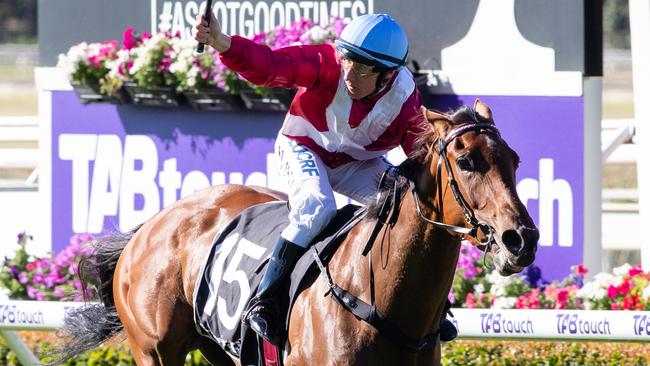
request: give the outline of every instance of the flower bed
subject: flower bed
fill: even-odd
[[[218,54],[210,46],[201,54],[195,54],[196,41],[186,40],[166,32],[151,35],[147,33],[138,34],[131,27],[124,31],[121,47],[116,40],[88,44],[83,42],[70,48],[66,54],[59,55],[58,67],[64,70],[82,103],[105,102],[120,104],[130,103],[149,106],[177,106],[185,103],[198,110],[236,110],[244,107],[257,110],[283,111],[288,109],[295,91],[254,85],[243,79],[222,64]],[[255,35],[252,40],[275,49],[292,45],[331,43],[339,36],[345,24],[341,18],[333,17],[327,26],[322,27],[308,19],[302,19],[286,27],[278,27],[268,32]]]
[[[22,232],[18,237],[19,249],[10,257],[6,257],[0,270],[0,291],[3,290],[10,299],[19,300],[29,300],[48,301],[60,300],[83,301],[81,281],[77,278],[79,258],[90,254],[90,248],[83,245],[94,238],[89,235],[75,235],[70,238],[69,245],[55,256],[36,257],[27,252],[26,245],[28,241],[32,240],[31,236]],[[86,295],[93,296],[92,288],[86,288]]]
[[[573,266],[572,273],[561,281],[548,282],[543,279],[540,269],[534,265],[527,268],[522,274],[503,277],[493,270],[490,259],[482,257],[482,253],[468,242],[463,242],[449,298],[454,307],[474,308],[527,309],[646,310],[650,310],[650,274],[643,272],[639,266],[624,265],[614,269],[612,273],[599,273],[590,281],[585,281],[584,277],[588,270],[582,265]],[[77,277],[77,263],[82,256],[89,254],[89,248],[83,244],[94,239],[89,234],[75,235],[70,239],[69,246],[55,257],[49,256],[38,258],[28,253],[26,249],[27,241],[32,240],[31,236],[21,232],[18,236],[19,248],[13,256],[5,258],[0,274],[0,291],[4,290],[11,299],[57,300],[62,299],[82,300],[81,285]],[[92,289],[87,289],[87,295],[92,296]]]
[[[463,242],[450,297],[454,307],[476,308],[531,309],[641,310],[650,310],[650,274],[643,271],[640,266],[633,267],[628,264],[615,268],[611,274],[603,272],[595,275],[592,281],[585,281],[584,277],[589,270],[580,264],[572,267],[572,273],[562,280],[550,282],[544,280],[539,268],[533,265],[526,268],[522,274],[505,277],[500,276],[492,267],[489,259],[483,261],[481,252],[467,242]]]

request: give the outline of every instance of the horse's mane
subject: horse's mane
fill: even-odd
[[[423,119],[424,131],[414,140],[413,150],[406,159],[400,166],[402,172],[408,179],[414,179],[417,172],[419,172],[429,152],[431,144],[435,142],[438,136],[432,124],[427,122],[424,117],[417,116]],[[471,122],[476,123],[489,123],[486,119],[476,113],[476,111],[468,106],[464,105],[456,110],[448,113],[435,112],[442,115],[454,125]]]
[[[418,172],[422,169],[431,146],[436,140],[438,136],[431,123],[427,122],[423,114],[413,118],[421,119],[424,130],[414,141],[413,150],[409,155],[406,160],[399,165],[399,175],[410,180],[414,180]],[[465,105],[455,110],[448,113],[435,112],[442,115],[454,125],[471,122],[476,123],[492,123],[479,115],[474,109]],[[384,199],[378,200],[372,199],[365,203],[367,207],[367,218],[376,219]],[[379,187],[379,197],[384,197],[391,192],[394,186],[394,181],[399,177],[388,177],[382,187]],[[402,187],[406,184],[406,180],[404,179],[397,184]]]

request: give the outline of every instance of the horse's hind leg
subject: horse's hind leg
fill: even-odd
[[[181,345],[179,341],[175,342],[157,342],[153,339],[143,339],[141,336],[135,339],[129,335],[129,342],[132,354],[137,365],[140,366],[182,366],[190,350],[185,345]]]

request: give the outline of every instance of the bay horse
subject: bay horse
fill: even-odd
[[[416,340],[435,333],[443,315],[458,258],[462,234],[448,228],[466,228],[477,237],[488,237],[484,241],[498,271],[503,275],[517,273],[534,260],[539,232],[516,192],[515,172],[519,163],[518,156],[499,135],[488,106],[477,99],[473,108],[464,107],[454,113],[444,114],[423,109],[423,116],[429,122],[417,143],[417,151],[399,167],[411,184],[401,202],[401,212],[393,226],[384,226],[368,256],[375,267],[376,308],[400,331]],[[190,351],[197,349],[215,366],[239,364],[211,340],[198,334],[194,323],[192,298],[200,268],[217,233],[244,209],[256,204],[286,199],[286,195],[265,188],[234,185],[221,185],[199,191],[167,207],[132,232],[98,243],[94,255],[80,264],[83,284],[95,283],[103,304],[84,308],[66,318],[67,329],[72,335],[71,341],[63,347],[68,357],[98,345],[124,331],[138,366],[181,366]],[[322,275],[297,297],[291,312],[285,365],[432,365],[440,362],[439,342],[432,348],[411,352],[395,345],[369,324],[358,320],[331,297],[324,297],[330,286]],[[368,259],[360,255],[377,220],[368,217],[359,222],[348,234],[328,264],[333,281],[365,301],[370,297]]]

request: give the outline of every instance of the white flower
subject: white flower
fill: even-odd
[[[311,38],[312,42],[316,43],[320,43],[324,42],[327,38],[329,32],[318,25],[315,25],[315,26],[309,29],[307,33],[308,33],[308,37]]]
[[[86,42],[82,42],[78,44],[71,47],[66,54],[59,54],[58,58],[57,67],[61,68],[68,77],[68,78],[77,70],[79,63],[88,64],[88,57],[90,54],[90,50],[89,46]]]
[[[188,87],[192,88],[193,87],[196,85],[196,79],[194,78],[189,78],[188,77],[187,82]]]
[[[584,300],[601,300],[607,296],[607,292],[604,287],[600,286],[596,281],[592,281],[584,284],[582,288],[578,289],[576,293],[576,296]]]
[[[595,275],[593,281],[594,282],[596,283],[598,287],[602,287],[607,288],[614,281],[614,277],[611,273],[602,272]]]
[[[633,267],[627,263],[626,263],[621,266],[617,267],[613,269],[613,274],[619,276],[624,276],[628,274],[630,269]]]
[[[515,306],[517,299],[516,297],[497,297],[491,307],[491,308],[496,309],[511,309]]]
[[[109,60],[105,63],[108,70],[108,75],[110,79],[121,77],[118,70],[120,66],[126,64],[130,60],[131,60],[135,57],[135,53],[134,49],[131,50],[121,49],[117,52],[115,60]],[[128,70],[125,71],[130,74]]]
[[[479,295],[485,292],[485,289],[483,284],[481,283],[477,283],[479,284],[474,285],[474,290],[475,294]]]
[[[511,284],[514,280],[514,276],[506,277],[501,276],[495,269],[485,277],[492,285],[490,289],[490,293],[494,294],[496,296],[504,296],[506,293],[506,287]]]

